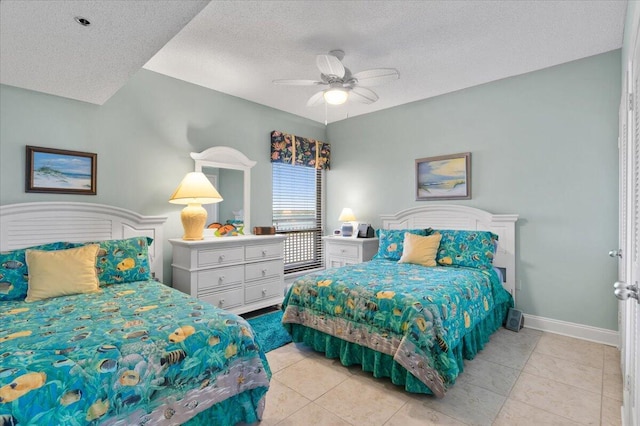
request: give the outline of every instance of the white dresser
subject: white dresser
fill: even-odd
[[[199,241],[185,241],[181,239],[170,239],[173,249],[173,287],[208,303],[235,313],[243,313],[278,304],[283,301],[284,287],[284,267],[283,254],[284,236],[278,235],[264,236],[246,235],[231,237],[214,237]]]
[[[351,264],[361,263],[370,260],[377,253],[378,247],[378,238],[355,238],[336,236],[325,236],[323,239],[325,246],[325,265],[327,268],[334,267],[339,267]]]

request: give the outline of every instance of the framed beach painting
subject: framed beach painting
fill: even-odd
[[[463,153],[442,156],[423,158],[415,160],[416,170],[416,200],[436,200],[471,199],[471,152]]]
[[[26,173],[25,192],[33,192],[96,195],[96,184],[97,154],[40,147],[26,146]]]

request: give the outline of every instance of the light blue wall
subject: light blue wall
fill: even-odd
[[[328,139],[332,144],[332,169],[327,175],[328,194],[327,215],[330,229],[339,225],[337,218],[342,207],[351,207],[359,220],[380,224],[379,215],[431,202],[415,201],[414,159],[470,151],[472,155],[472,199],[454,202],[498,213],[515,213],[521,215],[517,225],[517,306],[528,314],[609,329],[617,329],[617,304],[610,287],[616,278],[616,264],[607,255],[607,251],[617,245],[617,114],[620,97],[620,54],[620,50],[414,103],[330,124],[327,130]]]
[[[379,225],[379,215],[425,203],[414,201],[414,159],[463,151],[472,151],[473,200],[457,202],[499,213],[518,213],[521,218],[517,226],[519,307],[530,314],[615,330],[617,305],[610,292],[616,273],[615,264],[605,255],[617,242],[617,114],[620,90],[620,50],[586,59],[336,123],[327,126],[145,70],[141,71],[102,107],[6,86],[0,86],[0,204],[49,200],[84,201],[116,205],[146,214],[168,215],[165,237],[180,237],[179,208],[166,201],[186,172],[194,167],[188,153],[219,145],[233,146],[258,163],[252,170],[252,225],[271,225],[271,170],[269,162],[269,132],[276,129],[332,142],[332,169],[327,174],[327,212],[328,230],[340,225],[337,220],[341,207],[352,206],[359,220]],[[97,197],[24,193],[24,145],[44,146],[98,153],[98,193]],[[165,248],[165,278],[170,278],[170,246]]]
[[[271,201],[270,131],[282,130],[322,140],[325,136],[325,125],[142,69],[104,105],[98,106],[7,86],[0,86],[0,204],[40,201],[76,201],[108,204],[127,208],[144,214],[169,216],[165,230],[165,238],[181,237],[182,231],[179,216],[181,206],[169,204],[167,200],[186,173],[193,170],[194,164],[188,153],[201,151],[212,146],[233,146],[258,163],[252,170],[252,203],[251,222],[255,227],[272,225]],[[25,144],[98,153],[97,196],[24,193]],[[170,282],[170,266],[171,248],[168,242],[165,247],[165,281]]]

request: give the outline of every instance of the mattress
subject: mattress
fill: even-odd
[[[295,281],[285,298],[283,322],[296,341],[304,341],[343,358],[347,350],[353,350],[353,346],[329,347],[337,343],[336,339],[386,355],[424,385],[414,390],[440,396],[444,395],[448,386],[452,385],[463,368],[461,358],[462,343],[471,337],[474,341],[472,349],[466,348],[466,358],[472,357],[502,321],[507,308],[513,305],[511,297],[503,288],[496,271],[461,267],[426,267],[387,260],[375,260],[365,263],[330,269],[307,275]],[[388,372],[380,372],[380,376],[392,376],[390,366]],[[322,336],[330,336],[334,339],[324,340]],[[373,371],[376,366],[364,366]],[[363,353],[362,357],[367,358],[371,354]]]
[[[0,419],[6,424],[103,424],[107,425],[144,424],[203,424],[232,425],[240,421],[251,423],[260,419],[271,374],[264,354],[255,341],[251,327],[240,317],[194,299],[155,281],[142,281],[101,287],[101,292],[60,297],[29,303],[18,301],[0,301]]]

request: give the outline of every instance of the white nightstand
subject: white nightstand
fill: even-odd
[[[361,263],[370,260],[377,253],[378,247],[378,238],[355,238],[335,236],[323,236],[325,252],[325,267],[338,267],[353,264]]]

